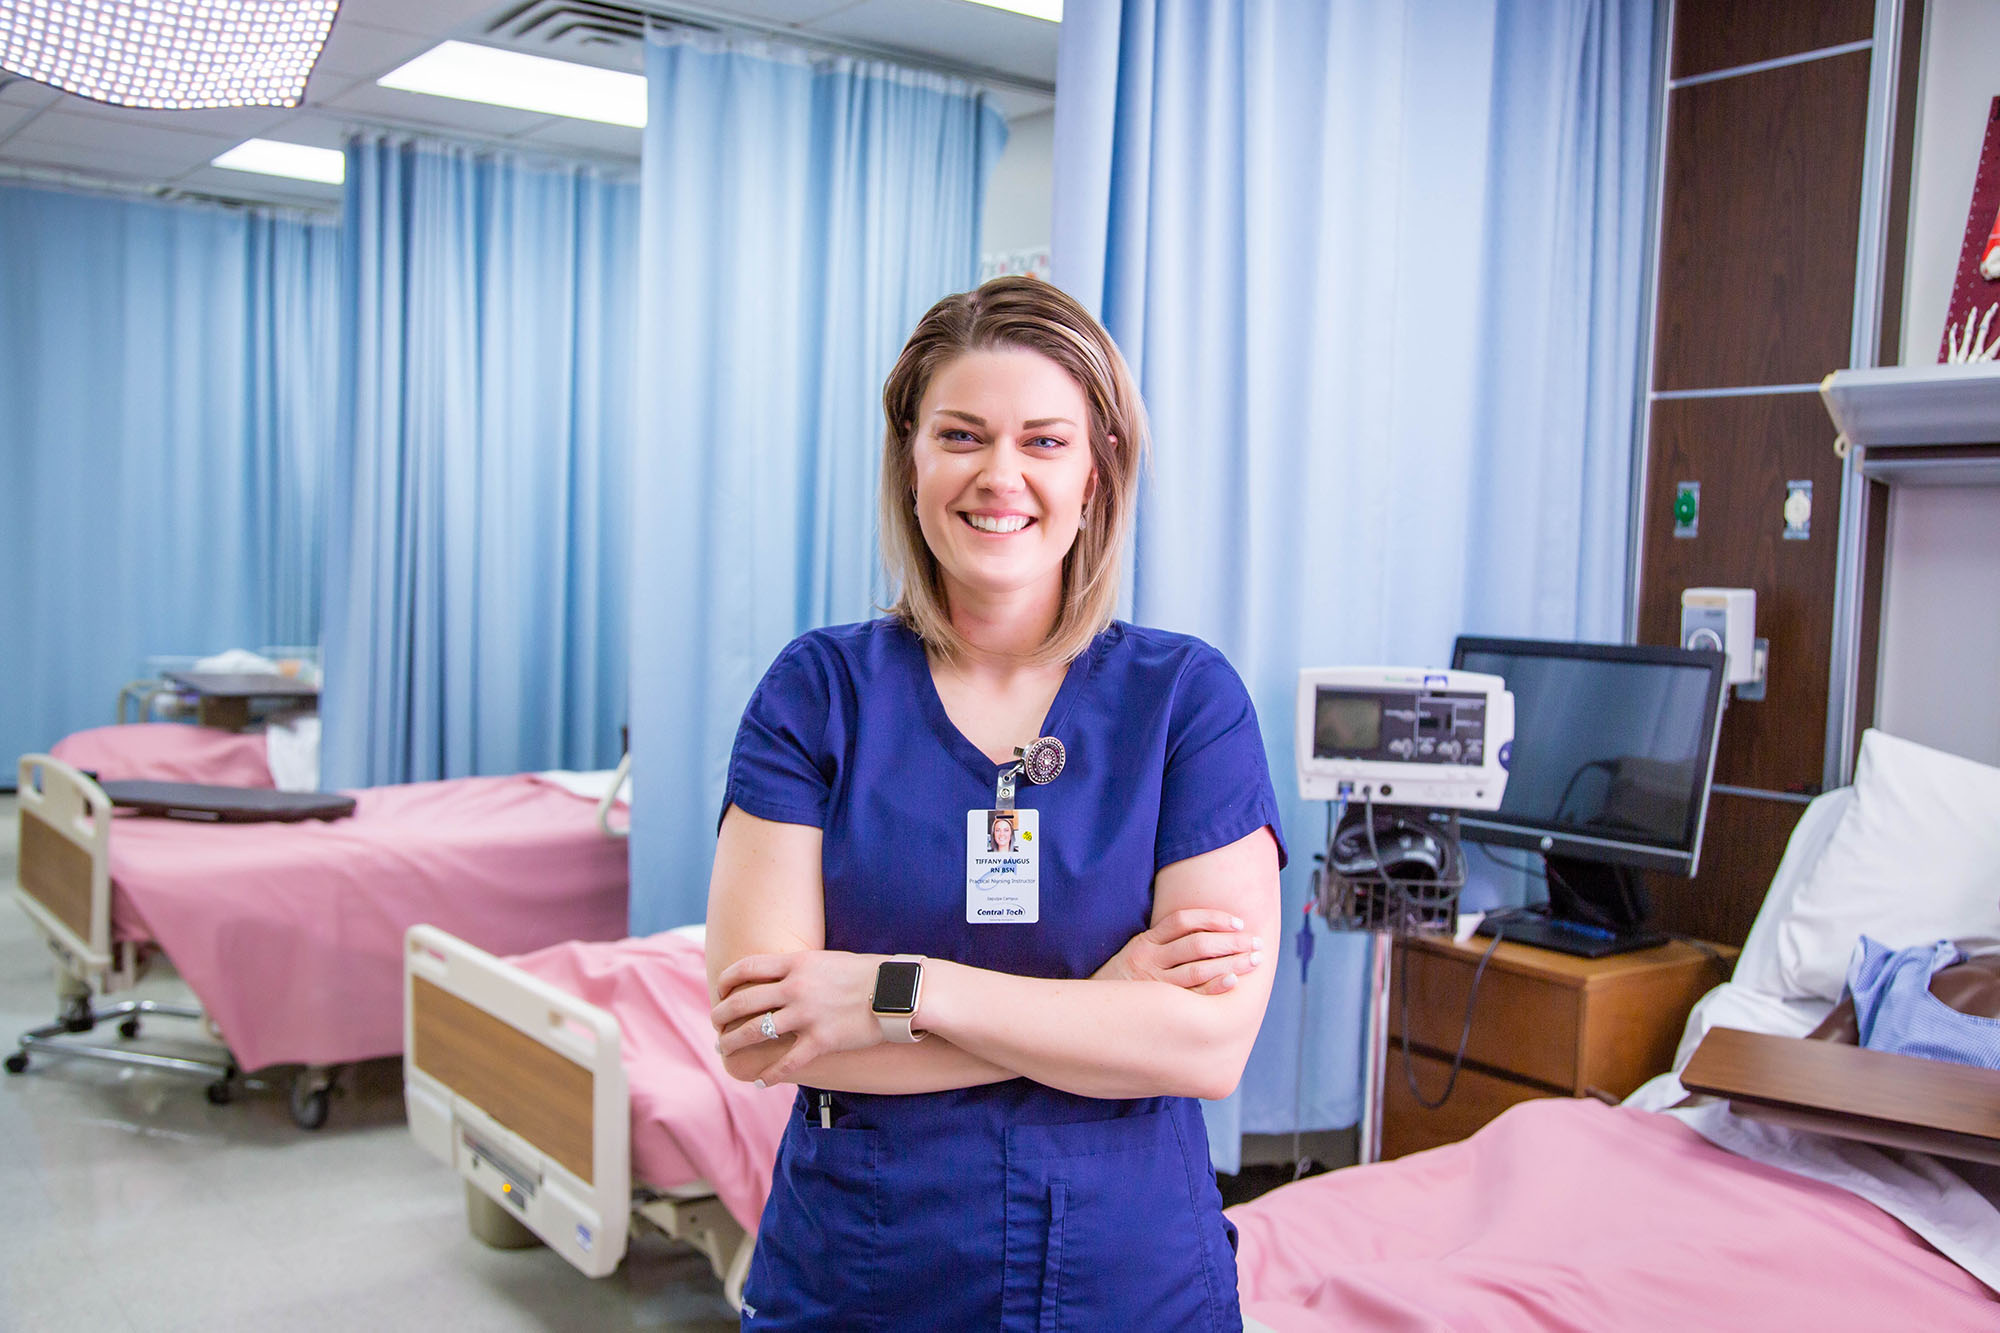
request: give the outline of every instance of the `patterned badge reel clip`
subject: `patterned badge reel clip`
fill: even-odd
[[[1066,751],[1061,741],[1051,736],[1044,736],[1023,747],[1016,747],[1017,761],[1003,767],[999,775],[995,809],[1013,809],[1016,776],[1025,776],[1032,785],[1046,785],[1060,775],[1066,765]]]

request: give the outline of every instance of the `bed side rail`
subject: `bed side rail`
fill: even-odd
[[[80,979],[91,980],[110,972],[114,965],[111,944],[111,897],[107,858],[113,804],[96,782],[72,766],[46,754],[23,755],[18,762],[19,884],[17,900]]]
[[[605,1276],[616,1268],[626,1250],[631,1202],[629,1099],[617,1023],[606,1013],[434,927],[419,925],[407,932],[405,958],[405,1100],[411,1132],[421,1146],[449,1164],[587,1276]]]
[[[596,810],[596,819],[601,832],[607,837],[625,838],[630,836],[629,807],[626,822],[620,825],[613,825],[612,815],[618,803],[620,794],[625,790],[630,780],[632,758],[629,749],[622,757],[612,775],[609,788],[599,800]]]

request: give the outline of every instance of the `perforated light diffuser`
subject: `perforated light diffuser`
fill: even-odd
[[[307,78],[329,33],[339,0],[0,0],[0,68],[93,100],[136,108],[173,110],[244,106],[296,106],[303,99]]]

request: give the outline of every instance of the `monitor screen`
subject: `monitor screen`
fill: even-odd
[[[1463,819],[1465,838],[1525,847],[1560,856],[1692,875],[1697,862],[1712,770],[1724,663],[1720,654],[1672,648],[1460,638],[1452,666],[1502,676],[1514,698],[1515,728],[1503,801],[1498,811]]]
[[[1321,689],[1316,694],[1313,755],[1317,758],[1338,757],[1356,754],[1371,754],[1381,747],[1382,699],[1333,689]]]

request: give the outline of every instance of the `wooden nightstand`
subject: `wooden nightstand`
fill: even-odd
[[[1676,941],[1655,948],[1592,961],[1507,941],[1497,946],[1480,985],[1462,1070],[1450,1099],[1436,1111],[1420,1106],[1410,1092],[1401,1050],[1403,977],[1392,977],[1389,998],[1389,1037],[1381,1154],[1388,1159],[1465,1138],[1513,1104],[1536,1097],[1602,1094],[1621,1099],[1670,1066],[1689,1011],[1699,996],[1726,979],[1737,950],[1716,946],[1724,966],[1694,945]],[[1407,972],[1411,1066],[1421,1093],[1433,1101],[1445,1087],[1463,1026],[1467,993],[1489,939],[1477,936],[1462,946],[1445,939],[1415,938],[1398,944],[1394,967]]]

